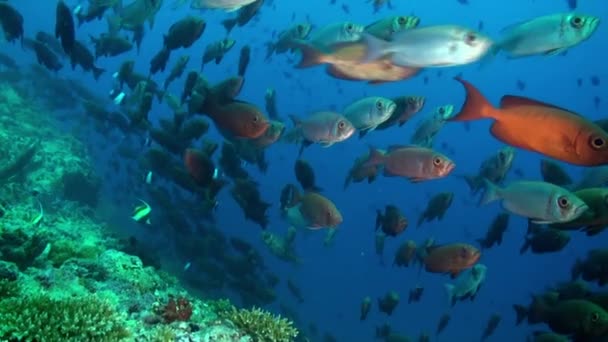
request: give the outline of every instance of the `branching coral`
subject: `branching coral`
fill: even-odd
[[[253,340],[259,342],[288,342],[292,341],[297,337],[299,332],[293,325],[291,321],[258,308],[248,309],[238,309],[231,307],[230,309],[218,312],[219,316],[232,322],[238,328],[245,333],[252,337]]]
[[[130,336],[128,329],[123,325],[124,318],[117,314],[113,307],[94,296],[74,298],[54,299],[47,296],[34,296],[11,298],[0,301],[0,339],[5,340],[17,339],[27,341],[122,341]]]

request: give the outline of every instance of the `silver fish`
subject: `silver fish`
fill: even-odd
[[[458,299],[470,298],[474,297],[478,291],[486,277],[487,267],[482,264],[477,264],[471,268],[466,270],[461,273],[453,284],[445,283],[444,287],[446,291],[449,303],[453,306]]]
[[[192,0],[190,7],[193,9],[220,9],[228,11],[235,11],[239,9],[244,6],[245,6],[250,4],[258,0]]]
[[[558,54],[588,39],[596,30],[600,22],[598,17],[574,13],[559,13],[540,17],[515,25],[513,25],[504,30],[506,37],[496,44],[495,50],[503,50],[511,57],[520,57],[541,54]]]
[[[477,61],[484,56],[492,45],[492,41],[487,37],[477,32],[464,27],[449,25],[443,26],[432,26],[408,30],[395,34],[390,42],[380,39],[368,34],[363,34],[368,50],[365,61],[375,60],[387,57],[396,65],[415,68],[438,67],[444,67],[469,64]]]
[[[317,48],[323,50],[340,43],[354,42],[359,40],[364,30],[364,26],[351,22],[342,22],[340,23],[330,24],[314,32],[311,35],[309,42]]]
[[[349,138],[353,135],[355,128],[349,120],[341,114],[333,112],[326,111],[322,112],[317,112],[302,120],[291,115],[294,124],[303,138],[310,143],[317,143],[325,147],[329,147],[335,143],[343,141]]]
[[[500,188],[487,180],[484,180],[486,188],[484,195],[480,202],[481,206],[496,200],[502,200],[502,206],[509,212],[532,219],[532,222],[541,224],[571,221],[582,215],[588,208],[584,201],[566,189],[552,184],[540,181],[521,181],[513,182],[504,188]]]
[[[343,112],[345,117],[352,123],[357,130],[367,130],[371,131],[390,118],[396,107],[396,103],[389,99],[381,97],[366,97],[355,102],[346,107]]]

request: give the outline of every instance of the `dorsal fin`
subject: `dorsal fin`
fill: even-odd
[[[562,111],[567,112],[578,115],[578,114],[574,113],[568,109],[547,103],[530,98],[512,95],[506,95],[501,98],[500,104],[500,108],[506,109],[507,108],[512,108],[520,106],[539,106],[543,107],[556,109]]]

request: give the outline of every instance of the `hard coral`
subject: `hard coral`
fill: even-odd
[[[288,342],[292,341],[297,337],[299,333],[290,320],[276,316],[268,312],[258,308],[248,309],[237,309],[233,307],[230,309],[222,312],[218,312],[221,318],[231,321],[235,326],[248,335],[255,341],[260,342]]]
[[[48,296],[36,295],[38,296],[10,298],[0,301],[0,340],[46,341],[123,341],[129,337],[130,333],[123,323],[124,319],[107,303],[94,296],[90,296],[71,298],[55,299]]]

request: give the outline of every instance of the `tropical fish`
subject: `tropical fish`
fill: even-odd
[[[504,188],[500,188],[485,179],[486,190],[480,202],[480,206],[496,200],[502,200],[502,206],[509,212],[529,218],[535,223],[545,223],[566,222],[576,219],[589,209],[585,202],[566,189],[560,187],[549,183],[537,181],[522,181],[512,182]]]
[[[388,41],[392,40],[393,36],[404,30],[416,28],[420,22],[420,18],[413,16],[392,16],[377,21],[365,27],[365,32],[370,34],[380,39]]]
[[[376,148],[370,148],[370,159],[363,165],[367,166],[384,165],[384,176],[398,176],[407,178],[412,182],[419,182],[444,177],[451,173],[455,166],[454,162],[444,155],[431,149],[415,146],[390,146],[386,154],[381,154]]]
[[[391,42],[376,38],[370,34],[363,35],[367,48],[367,55],[363,61],[371,61],[388,57],[395,65],[412,68],[444,67],[469,64],[478,60],[483,57],[491,46],[492,42],[489,38],[477,32],[464,27],[449,25],[443,26],[431,26],[403,31],[394,35]]]
[[[508,95],[502,97],[500,108],[493,107],[483,95],[470,83],[459,78],[455,78],[465,87],[467,93],[466,100],[459,114],[450,118],[451,121],[468,121],[486,118],[495,120],[491,127],[491,133],[498,139],[512,146],[540,153],[553,158],[573,164],[583,166],[594,166],[608,164],[608,134],[595,124],[589,121],[582,116],[564,109],[532,99]]]
[[[151,206],[143,200],[139,199],[139,201],[143,204],[134,208],[133,213],[131,217],[134,221],[138,222],[142,222],[146,224],[151,224],[150,217],[152,210]]]
[[[426,270],[433,273],[450,273],[452,278],[456,278],[463,270],[470,268],[477,263],[481,255],[481,252],[473,246],[462,243],[454,243],[450,244],[437,246],[431,246],[426,249],[428,254],[424,257],[423,261]]]
[[[344,116],[350,121],[357,130],[364,131],[372,131],[380,124],[390,118],[396,107],[396,104],[390,99],[379,97],[366,97],[352,103],[345,108],[343,112]]]
[[[496,51],[504,50],[510,57],[521,57],[540,54],[546,54],[553,55],[562,53],[568,49],[577,45],[590,38],[596,30],[600,22],[600,18],[583,14],[570,12],[571,13],[560,13],[543,16],[511,26],[505,29],[505,37],[494,45]]]
[[[258,0],[192,0],[190,7],[193,9],[219,9],[227,11],[234,11],[238,10],[244,6],[245,6],[250,4]]]
[[[325,49],[339,43],[355,42],[360,39],[364,30],[364,26],[348,21],[327,25],[313,32],[309,39],[309,43],[319,49]]]
[[[325,111],[321,112],[317,112],[303,119],[292,116],[291,117],[297,130],[307,144],[317,143],[324,147],[329,147],[335,143],[343,141],[351,137],[355,130],[355,128],[349,120],[341,114],[334,112]]]
[[[313,192],[307,192],[302,195],[296,194],[292,207],[286,209],[285,216],[290,224],[296,228],[306,228],[316,230],[326,228],[335,228],[341,224],[343,220],[342,215],[333,202],[320,194]]]
[[[471,299],[472,301],[475,297],[486,277],[487,267],[482,264],[477,264],[461,273],[453,284],[446,283],[444,286],[450,305],[454,306],[458,300]]]

